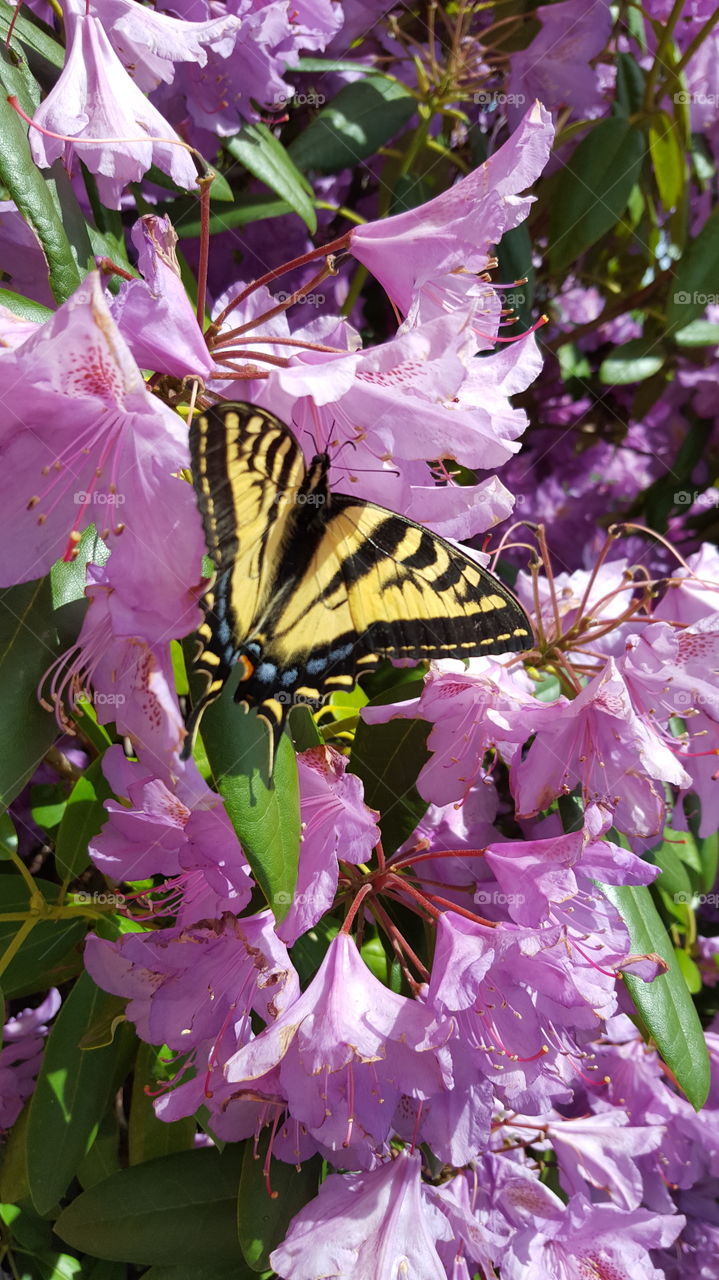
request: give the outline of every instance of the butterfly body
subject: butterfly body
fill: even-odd
[[[297,702],[319,705],[334,690],[351,687],[362,672],[374,669],[384,657],[412,659],[451,657],[522,650],[532,644],[532,629],[521,607],[501,583],[458,548],[402,516],[371,503],[331,491],[328,481],[330,456],[319,452],[307,467],[299,445],[286,425],[266,410],[240,402],[208,410],[191,423],[190,438],[194,483],[216,577],[202,603],[206,616],[199,630],[201,650],[195,667],[206,675],[207,688],[187,721],[190,736],[205,704],[217,696],[236,664],[242,669],[234,699],[256,707],[270,726],[275,747],[291,704]]]

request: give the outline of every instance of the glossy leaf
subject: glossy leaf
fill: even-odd
[[[55,1222],[55,1233],[70,1246],[103,1259],[168,1266],[199,1266],[235,1264],[238,1278],[243,1274],[243,1261],[236,1233],[236,1204],[240,1170],[238,1149],[232,1148],[221,1154],[208,1148],[173,1154],[124,1169],[77,1197]]]
[[[168,1124],[159,1119],[155,1114],[151,1095],[157,1091],[158,1081],[165,1081],[172,1072],[159,1050],[141,1042],[134,1068],[128,1132],[129,1144],[129,1160],[131,1165],[139,1164],[174,1152],[192,1149],[196,1130],[195,1122],[190,1116]]]
[[[27,126],[7,101],[5,94],[0,94],[0,180],[38,238],[48,265],[49,282],[56,300],[61,303],[80,285],[80,275],[60,215],[43,176],[32,160],[27,137]]]
[[[429,758],[426,742],[430,727],[425,721],[396,718],[385,723],[370,725],[361,720],[358,724],[348,768],[363,780],[365,803],[380,812],[379,823],[385,855],[393,853],[411,835],[429,805],[419,794],[415,785],[420,770]],[[397,699],[399,692],[390,690],[372,701],[369,705],[384,705]],[[401,687],[401,697],[421,692],[421,681],[416,684]]]
[[[300,1172],[294,1166],[274,1159],[270,1161],[268,1179],[265,1169],[269,1137],[266,1130],[261,1138],[256,1152],[252,1141],[245,1144],[237,1207],[238,1213],[238,1235],[245,1260],[254,1273],[268,1269],[270,1253],[284,1240],[291,1220],[318,1192],[322,1161],[317,1157],[304,1161]],[[268,1195],[268,1181],[273,1195]]]
[[[288,148],[290,156],[301,171],[316,170],[327,173],[336,172],[372,155],[404,126],[416,112],[418,102],[408,90],[398,82],[372,77],[345,86],[329,105],[325,106]]]
[[[14,5],[7,4],[7,0],[0,0],[0,38],[5,44],[11,21],[13,25],[13,35],[11,47],[14,50],[18,44],[24,47],[26,52],[40,56],[44,62],[58,70],[63,68],[65,55],[61,44],[44,31],[23,11],[18,14]]]
[[[7,806],[23,788],[59,732],[53,715],[41,708],[37,700],[37,688],[45,672],[60,652],[49,580],[45,578],[0,591],[0,713],[3,729],[0,739],[0,803]]]
[[[318,226],[311,190],[294,162],[283,145],[262,122],[246,123],[236,136],[227,142],[227,149],[231,156],[242,163],[245,168],[291,206],[313,234]]]
[[[57,834],[55,849],[55,861],[59,872],[68,882],[78,876],[90,863],[88,842],[99,833],[108,816],[104,804],[113,794],[104,776],[101,759],[95,759],[76,783],[68,799],[64,815]]]
[[[233,683],[231,679],[219,698],[206,709],[201,724],[202,739],[217,787],[224,801],[228,815],[259,885],[279,922],[288,913],[296,885],[300,841],[299,787],[295,754],[289,737],[284,733],[277,749],[272,778],[269,774],[270,739],[268,725],[253,712],[247,713],[233,701]],[[191,688],[196,677],[190,675]]]
[[[685,153],[676,122],[665,112],[659,112],[649,130],[649,146],[655,178],[664,209],[670,210],[677,207],[682,199],[686,181],[686,162]]]
[[[561,272],[616,225],[626,208],[632,189],[639,177],[646,149],[644,136],[626,120],[620,117],[613,117],[596,124],[565,162],[554,191],[551,211],[549,261],[552,272]]]
[[[683,330],[706,309],[707,302],[715,302],[719,296],[716,283],[719,278],[719,206],[709,216],[695,239],[691,241],[677,266],[671,284],[666,317],[668,330]]]
[[[28,1180],[33,1202],[40,1213],[47,1213],[60,1201],[92,1143],[105,1110],[113,1080],[113,1068],[121,1049],[117,1042],[104,1048],[84,1051],[77,1049],[83,1034],[108,997],[98,989],[87,974],[82,973],[63,1004],[51,1029],[30,1107],[27,1138]],[[53,1151],[53,1159],[48,1159],[48,1151]]]
[[[602,362],[599,372],[600,381],[606,385],[632,385],[650,378],[662,368],[665,360],[665,354],[659,342],[654,339],[636,338],[614,349],[611,355]]]
[[[626,985],[645,1026],[654,1040],[660,1053],[693,1106],[698,1110],[706,1100],[710,1082],[709,1061],[702,1026],[678,964],[673,947],[646,886],[627,886],[621,887],[601,885],[603,893],[614,904],[628,926],[633,954],[657,953],[669,965],[668,970],[649,983],[625,974]]]

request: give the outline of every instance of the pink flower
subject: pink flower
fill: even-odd
[[[3,410],[0,428],[0,502],[17,536],[0,551],[0,583],[6,585],[39,577],[64,553],[71,553],[82,529],[95,520],[100,533],[112,546],[123,540],[131,545],[125,553],[146,585],[148,569],[178,554],[172,539],[179,534],[193,542],[197,556],[203,541],[190,487],[173,475],[188,464],[187,431],[179,417],[148,392],[143,377],[111,316],[97,273],[93,271],[64,305],[20,346],[0,357],[0,401]],[[200,561],[181,567],[199,586]]]
[[[109,208],[119,208],[122,194],[128,183],[140,180],[153,163],[169,175],[177,185],[191,190],[196,184],[196,168],[180,137],[132,81],[114,51],[99,19],[85,12],[83,4],[81,12],[67,12],[68,46],[64,68],[56,83],[35,113],[29,140],[34,160],[41,168],[48,168],[60,157],[69,172],[76,157],[96,176],[100,198]],[[40,130],[71,137],[69,143]]]
[[[534,730],[544,723],[552,723],[559,704],[544,704],[531,695],[529,682],[522,671],[510,670],[494,659],[480,658],[471,662],[469,670],[453,672],[438,669],[436,664],[429,670],[420,699],[391,706],[364,708],[362,714],[369,723],[383,722],[396,717],[419,718],[429,721],[433,725],[427,744],[433,755],[418,774],[417,787],[424,799],[441,806],[462,799],[480,777],[485,753],[495,745],[509,762]]]
[[[36,1008],[27,1008],[5,1022],[3,1034],[3,1046],[0,1050],[0,1130],[10,1129],[14,1124],[26,1100],[32,1094],[37,1073],[41,1064],[44,1042],[49,1030],[47,1025],[57,1012],[61,1003],[60,993],[52,987],[46,997]]]
[[[171,889],[179,896],[178,921],[183,925],[230,911],[237,913],[247,907],[253,887],[249,866],[218,795],[207,787],[192,761],[177,767],[185,772],[174,777],[167,772],[164,777],[154,774],[147,752],[141,750],[139,762],[127,761],[120,747],[110,747],[104,756],[104,771],[120,801],[106,801],[108,820],[88,848],[96,865],[114,881],[139,881],[158,875],[178,877]]]
[[[522,102],[538,97],[556,111],[568,106],[573,107],[573,113],[583,117],[594,114],[601,103],[601,91],[597,73],[589,63],[605,49],[612,27],[612,20],[608,0],[562,0],[559,4],[545,5],[534,9],[532,17],[541,23],[540,31],[526,48],[512,53],[508,92],[509,104],[516,100]],[[515,108],[512,113],[516,117],[520,114]]]
[[[298,756],[301,814],[303,830],[298,877],[292,907],[276,932],[289,945],[314,925],[333,904],[338,880],[338,859],[357,865],[370,859],[374,848],[380,838],[376,812],[366,806],[363,799],[364,786],[357,776],[347,772],[347,760],[331,747],[315,747]]]
[[[171,83],[176,73],[176,63],[205,67],[211,53],[222,59],[231,58],[242,31],[241,20],[230,13],[204,21],[189,21],[136,4],[136,0],[92,0],[91,7],[119,58],[141,90],[149,92],[162,82]]]
[[[106,990],[130,997],[126,1011],[141,1038],[152,1044],[165,1044],[182,1053],[223,1035],[231,1019],[238,1023],[245,1017],[244,1040],[253,1034],[246,1015],[252,1010],[268,1023],[299,996],[299,981],[284,945],[276,937],[270,911],[239,920],[230,915],[190,928],[172,928],[125,934],[115,943],[90,934],[85,947],[85,964],[93,979]]]
[[[421,1003],[396,994],[375,979],[362,960],[354,942],[343,932],[332,940],[318,972],[303,994],[270,1026],[229,1060],[226,1070],[228,1082],[246,1087],[276,1068],[289,1111],[336,1160],[353,1145],[361,1150],[345,1159],[367,1158],[388,1137],[396,1105],[404,1092],[415,1098],[428,1098],[452,1083],[445,1045],[453,1025]]]
[[[213,368],[213,363],[183,284],[175,252],[177,236],[169,218],[146,215],[137,221],[131,233],[133,243],[138,252],[138,267],[144,279],[125,282],[111,305],[114,320],[141,368],[181,377],[196,376],[207,380]]]
[[[662,783],[687,788],[691,781],[676,756],[648,720],[638,715],[632,704],[627,687],[613,659],[609,658],[604,671],[593,679],[573,701],[551,707],[552,714],[537,727],[536,736],[524,759],[513,758],[510,784],[520,816],[530,816],[548,807],[556,797],[581,785],[586,803],[601,803],[613,812],[615,825],[624,833],[650,837],[662,831],[665,807]]]
[[[277,1274],[290,1280],[318,1280],[331,1276],[339,1280],[387,1280],[405,1275],[430,1280],[447,1280],[447,1274],[436,1249],[437,1242],[453,1239],[448,1220],[432,1203],[422,1182],[420,1154],[404,1151],[367,1174],[331,1174],[321,1185],[319,1194],[294,1217],[284,1243],[271,1254],[270,1262]]]
[[[455,272],[478,273],[487,270],[491,248],[497,245],[504,232],[518,225],[528,214],[532,198],[518,196],[537,179],[547,161],[553,137],[551,118],[538,102],[533,105],[512,137],[482,165],[445,192],[415,209],[351,230],[351,252],[374,274],[403,315],[407,315],[417,292],[432,279]]]

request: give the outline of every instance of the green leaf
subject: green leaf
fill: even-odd
[[[667,328],[683,330],[698,316],[702,314],[708,302],[713,302],[719,299],[717,284],[719,277],[719,206],[712,212],[697,236],[691,241],[677,267],[676,274],[672,283],[666,315]]]
[[[662,203],[666,210],[675,209],[680,203],[683,196],[687,177],[685,152],[679,135],[677,124],[666,112],[659,111],[649,129],[649,146],[655,178]]]
[[[678,964],[673,947],[646,886],[611,886],[602,884],[600,889],[615,906],[628,926],[633,954],[658,954],[669,966],[667,972],[646,983],[627,974],[625,978],[628,990],[645,1026],[654,1040],[661,1055],[691,1103],[698,1110],[706,1100],[710,1082],[709,1058],[700,1021]]]
[[[615,55],[616,73],[616,85],[615,100],[617,113],[627,117],[636,114],[642,107],[645,93],[646,75],[632,54],[625,52],[621,52]]]
[[[51,1225],[40,1217],[27,1205],[20,1206],[14,1203],[0,1205],[0,1218],[9,1230],[14,1240],[24,1249],[34,1252],[48,1251],[52,1248],[53,1242]]]
[[[0,860],[5,860],[10,858],[12,853],[17,853],[18,841],[16,829],[12,820],[7,812],[2,812],[0,815]]]
[[[719,324],[701,319],[697,319],[671,335],[677,346],[689,348],[695,347],[719,345]]]
[[[82,1051],[77,1047],[87,1027],[99,1014],[108,997],[96,987],[87,973],[83,973],[64,1002],[49,1035],[42,1064],[30,1105],[27,1139],[28,1179],[33,1203],[41,1214],[49,1212],[63,1196],[94,1139],[107,1104],[113,1080],[113,1070],[120,1051],[118,1040],[105,1048]]]
[[[50,309],[31,299],[26,298],[0,286],[0,303],[22,319],[42,323],[54,313]]]
[[[298,59],[292,70],[298,72],[323,73],[329,75],[349,71],[389,79],[384,72],[379,69],[351,59],[340,59],[305,56]]]
[[[40,707],[37,698],[37,688],[45,672],[61,651],[53,611],[49,577],[0,591],[0,712],[3,728],[0,738],[0,803],[6,807],[16,797],[39,764],[59,732],[54,716]]]
[[[617,224],[626,208],[632,189],[639,177],[646,149],[644,136],[624,118],[613,117],[596,124],[574,151],[559,176],[554,193],[551,213],[549,262],[552,273],[560,273]]]
[[[528,226],[525,222],[503,234],[498,250],[498,277],[511,287],[500,293],[503,305],[511,308],[518,318],[523,328],[528,328],[533,321],[532,310],[534,298],[534,267],[532,261],[532,248]],[[512,281],[518,281],[526,277],[526,283],[512,285]]]
[[[658,340],[640,337],[631,340],[618,347],[602,362],[599,372],[600,381],[606,385],[631,385],[650,378],[662,368],[666,357]]]
[[[1,93],[0,98],[0,180],[37,237],[47,261],[50,287],[58,303],[64,302],[80,284],[80,276],[67,235],[47,184],[32,158],[27,137],[27,126]],[[7,53],[2,53],[3,60],[7,59]]]
[[[236,1232],[236,1210],[240,1150],[229,1147],[222,1155],[210,1148],[177,1153],[124,1169],[77,1197],[55,1223],[55,1233],[70,1246],[100,1258],[142,1264],[189,1267],[234,1263],[236,1280],[241,1280],[246,1274]]]
[[[415,785],[418,774],[430,756],[426,743],[430,727],[425,721],[397,718],[382,724],[367,724],[362,720],[358,723],[348,769],[360,777],[364,786],[364,800],[368,806],[379,811],[379,823],[385,855],[390,855],[409,837],[427,810],[428,804],[419,794]],[[386,704],[397,700],[398,690],[389,690],[370,702],[369,706]],[[412,697],[413,685],[400,686],[404,697]],[[415,693],[421,690],[421,682],[417,682]]]
[[[289,911],[296,885],[300,840],[299,788],[295,754],[288,735],[282,734],[275,757],[273,776],[269,778],[269,727],[255,712],[247,713],[232,700],[237,680],[230,680],[219,698],[206,709],[202,722],[202,739],[218,790],[225,803],[225,808],[258,883],[279,923]],[[196,677],[190,676],[191,689]]]
[[[60,983],[75,975],[81,967],[81,958],[75,947],[87,929],[87,921],[76,916],[65,919],[40,920],[24,940],[20,948],[2,974],[3,989],[7,998],[30,994]],[[0,913],[29,913],[29,893],[27,884],[17,876],[1,876],[0,881]],[[13,942],[21,926],[21,921],[0,921],[0,959]],[[35,888],[51,904],[57,901],[59,890],[57,885],[35,877]]]
[[[120,1168],[120,1155],[119,1151],[120,1139],[118,1120],[112,1098],[101,1122],[98,1133],[89,1150],[78,1167],[77,1177],[83,1189],[86,1190],[104,1180]]]
[[[290,156],[300,170],[313,169],[328,173],[336,172],[374,154],[408,122],[417,109],[417,101],[405,87],[397,82],[371,77],[344,87],[328,106],[324,107],[288,148]]]
[[[270,1133],[266,1129],[259,1141],[257,1152],[253,1142],[247,1142],[245,1146],[238,1200],[238,1235],[245,1260],[254,1273],[268,1269],[270,1253],[284,1240],[291,1220],[318,1192],[322,1163],[318,1156],[303,1162],[299,1172],[294,1165],[271,1159],[268,1180],[265,1170]],[[272,1198],[268,1193],[268,1181],[272,1191]]]
[[[129,1162],[134,1165],[179,1151],[192,1149],[197,1127],[192,1117],[183,1118],[171,1123],[164,1122],[156,1117],[151,1096],[146,1091],[146,1086],[154,1093],[157,1088],[157,1082],[167,1080],[173,1069],[161,1055],[161,1050],[141,1042],[135,1064],[129,1118]]]
[[[0,1202],[16,1204],[30,1200],[27,1182],[27,1165],[26,1138],[29,1108],[29,1102],[23,1109],[15,1123],[5,1138],[0,1153]]]
[[[170,1267],[154,1266],[143,1274],[142,1280],[254,1280],[254,1274],[246,1266],[243,1261],[231,1263],[217,1264],[206,1259],[201,1262]]]
[[[38,25],[33,18],[22,11],[18,14],[15,6],[9,4],[4,0],[0,0],[0,38],[5,45],[10,24],[13,23],[13,35],[11,48],[15,49],[16,43],[21,43],[27,51],[37,54],[47,63],[58,70],[62,70],[65,59],[65,53],[60,43]]]
[[[291,206],[313,234],[318,227],[311,191],[308,195],[308,184],[282,144],[263,123],[257,122],[244,125],[240,133],[226,143],[226,148],[233,158],[243,164],[245,168]]]
[[[294,211],[284,200],[270,199],[265,195],[254,194],[249,196],[235,198],[232,208],[211,216],[209,226],[210,234],[217,234],[258,221],[283,216]],[[181,239],[199,238],[201,231],[201,220],[196,216],[197,202],[196,198],[190,203],[177,201],[157,209],[159,213],[164,213],[171,217]]]
[[[696,964],[687,952],[679,948],[675,948],[675,957],[679,968],[690,993],[694,995],[698,994],[701,990],[703,985],[701,972]]]
[[[104,776],[100,757],[92,762],[82,777],[77,780],[68,799],[66,809],[57,834],[55,849],[55,860],[58,871],[68,882],[80,875],[90,863],[88,842],[99,833],[107,818],[104,802],[112,797],[113,793]]]

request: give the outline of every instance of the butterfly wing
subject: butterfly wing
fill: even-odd
[[[192,735],[204,706],[218,695],[273,588],[275,572],[282,559],[283,545],[289,539],[293,498],[303,484],[306,473],[303,455],[294,437],[280,420],[264,409],[244,403],[234,403],[204,411],[190,425],[190,448],[194,483],[209,554],[215,566],[215,577],[201,604],[206,616],[197,632],[200,646],[194,669],[205,677],[206,687],[188,719],[185,755],[191,750]]]
[[[235,695],[255,706],[272,727],[276,742],[291,702],[321,703],[332,690],[352,686],[361,672],[374,669],[383,658],[424,659],[518,652],[532,646],[533,628],[520,605],[495,577],[450,543],[413,522],[375,505],[333,493],[322,517],[322,535],[303,571],[295,576],[292,593],[270,603],[262,618],[262,633],[268,638],[262,648],[262,660]]]

